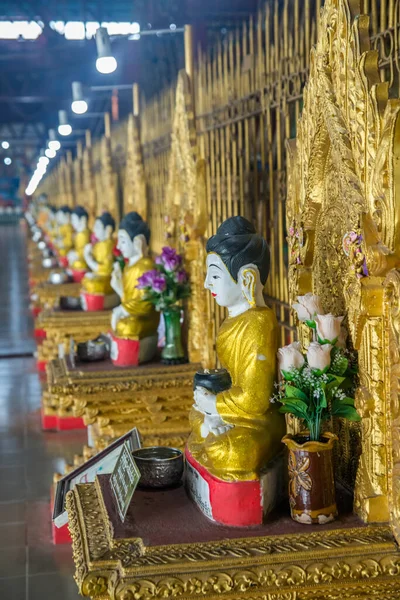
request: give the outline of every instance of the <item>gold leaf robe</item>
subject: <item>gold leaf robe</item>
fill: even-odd
[[[114,258],[113,256],[114,242],[111,238],[103,241],[98,242],[93,246],[92,253],[94,259],[98,265],[98,269],[96,273],[91,273],[89,277],[86,275],[82,281],[82,289],[89,294],[104,294],[106,295],[114,293],[110,283],[113,267]]]

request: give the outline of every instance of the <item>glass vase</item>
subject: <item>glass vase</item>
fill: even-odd
[[[181,336],[181,324],[180,320],[181,316],[181,309],[178,307],[170,307],[162,312],[165,325],[165,345],[161,353],[162,362],[168,364],[178,364],[186,361],[185,354],[182,343]]]

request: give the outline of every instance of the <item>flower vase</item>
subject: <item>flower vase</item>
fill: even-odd
[[[179,364],[187,362],[181,339],[181,309],[178,307],[171,307],[164,310],[163,315],[165,326],[165,345],[161,352],[162,362],[165,364]]]
[[[329,432],[322,434],[319,441],[311,441],[306,431],[295,436],[288,434],[281,440],[289,449],[289,499],[292,519],[298,522],[306,524],[324,524],[334,520],[337,514],[332,456],[333,446],[337,436]]]

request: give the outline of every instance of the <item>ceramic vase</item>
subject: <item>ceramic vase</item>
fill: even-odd
[[[289,499],[292,520],[306,524],[325,524],[334,520],[337,515],[337,510],[335,498],[335,488],[332,455],[333,447],[337,436],[329,432],[322,434],[319,441],[310,441],[307,431],[294,436],[289,434],[283,437],[282,441],[288,448],[289,453],[288,460],[289,482]]]

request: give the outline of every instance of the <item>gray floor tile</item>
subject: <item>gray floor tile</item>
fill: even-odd
[[[28,577],[28,596],[29,600],[81,600],[82,598],[78,593],[77,587],[74,581],[70,575],[54,574],[42,574]]]
[[[20,502],[12,502],[0,503],[0,524],[16,523],[20,523],[25,522],[26,516],[26,509],[25,502],[24,501]]]
[[[27,552],[25,546],[24,547],[14,548],[0,549],[0,578],[11,577],[18,577],[25,576],[26,570],[26,560]]]
[[[26,577],[25,576],[21,577],[15,577],[0,579],[0,598],[3,600],[27,600],[26,593],[27,584],[26,583]]]
[[[15,547],[26,547],[26,523],[12,523],[10,524],[0,524],[0,549],[10,548]]]

